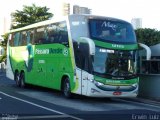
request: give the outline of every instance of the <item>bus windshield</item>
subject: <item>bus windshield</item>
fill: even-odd
[[[96,53],[94,57],[93,67],[94,73],[98,75],[112,77],[113,80],[113,76],[116,79],[123,79],[132,78],[136,76],[136,51],[131,51],[113,50],[107,49],[96,47]]]
[[[120,21],[115,21],[117,20],[112,21],[107,19],[108,20],[94,19],[90,19],[89,22],[90,35],[91,39],[100,40],[106,42],[123,43],[123,44],[127,43],[126,44],[130,43],[131,44],[136,43],[136,39],[134,31],[131,25],[132,24],[130,24],[126,22]]]

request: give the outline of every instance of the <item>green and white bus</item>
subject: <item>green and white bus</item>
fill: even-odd
[[[7,50],[7,68],[6,73],[7,77],[16,81],[17,86],[23,87],[27,84],[30,84],[54,89],[62,91],[66,97],[70,97],[72,93],[88,96],[97,97],[133,97],[137,96],[138,92],[138,86],[139,78],[136,73],[137,69],[137,56],[138,44],[136,40],[136,36],[131,24],[125,21],[118,19],[106,17],[89,15],[70,15],[62,19],[55,19],[33,24],[28,26],[10,31]]]

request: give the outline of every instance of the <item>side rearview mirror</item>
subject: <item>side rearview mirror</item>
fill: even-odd
[[[79,38],[78,43],[84,43],[88,44],[89,48],[89,54],[91,55],[95,55],[95,44],[93,40],[89,38],[84,37],[80,37],[80,40]]]
[[[139,46],[145,49],[146,51],[146,60],[150,60],[151,58],[151,50],[147,45],[140,43],[139,42]]]

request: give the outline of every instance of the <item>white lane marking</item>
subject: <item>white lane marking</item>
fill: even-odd
[[[2,99],[0,96],[0,101]]]
[[[46,110],[60,114],[64,114],[64,113],[51,109],[37,104],[30,102],[26,100],[21,99],[10,95],[3,92],[0,92],[2,94],[11,98],[24,102],[32,105]]]
[[[52,112],[57,113],[63,115],[65,115],[71,118],[78,120],[83,120],[83,119],[73,116],[60,112],[46,107],[36,104],[32,102],[30,102],[26,100],[20,99],[22,98],[15,97],[0,91],[0,93],[8,97],[21,101],[32,105],[46,110]]]

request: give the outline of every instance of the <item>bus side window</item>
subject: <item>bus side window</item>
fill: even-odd
[[[89,72],[91,72],[90,67],[91,69],[89,62],[89,56],[90,58],[89,53],[89,45],[85,43],[82,43],[78,44],[78,43],[74,41],[73,43],[75,56],[75,59],[77,67],[78,67],[83,70]]]
[[[27,31],[27,36],[26,41],[27,39],[27,44],[31,43],[30,42],[30,31]]]
[[[59,42],[63,44],[68,44],[68,34],[66,22],[60,22],[62,23],[58,23],[60,24],[58,25],[60,29],[59,32]]]
[[[14,33],[13,33],[9,35],[9,44],[10,46],[14,46]]]
[[[77,67],[82,68],[81,61],[81,56],[82,56],[80,51],[78,47],[78,44],[75,40],[73,43],[74,53],[76,65]]]
[[[22,30],[20,39],[19,44],[21,46],[25,46],[27,43],[27,35],[26,31],[23,31]]]
[[[14,34],[14,39],[13,37],[14,41],[14,46],[18,46],[19,45],[20,33],[19,32]]]
[[[79,46],[81,54],[81,59],[82,69],[88,72],[89,72],[89,45],[85,43],[80,43]]]
[[[63,44],[68,44],[68,35],[67,31],[61,31],[60,34],[59,41]]]
[[[30,43],[33,44],[34,44],[34,37],[35,33],[34,35],[34,30],[31,30],[30,33]]]
[[[67,29],[66,22],[62,21],[64,22],[60,22],[52,24],[47,27],[48,33],[48,37],[49,43],[55,43],[68,44],[68,34]]]
[[[43,37],[44,39],[43,44],[48,44],[50,42],[49,39],[48,30],[49,29],[45,28]]]
[[[52,44],[53,43],[58,43],[58,34],[57,29],[58,29],[57,25],[58,27],[57,23],[53,23],[55,24],[51,24],[47,26],[47,34],[48,36],[47,37],[48,43]]]
[[[45,27],[39,27],[41,28],[37,28],[35,34],[35,44],[38,44],[36,45],[40,44],[44,44],[46,40],[44,33]]]
[[[53,25],[49,25],[48,27],[47,25],[47,33],[48,37],[47,35],[48,39],[47,38],[48,42],[48,43],[52,43],[54,41],[54,37],[51,35],[53,34],[52,31],[53,33],[52,26]]]
[[[30,44],[34,44],[34,30],[30,30],[26,32],[26,40],[27,44],[32,43]]]

